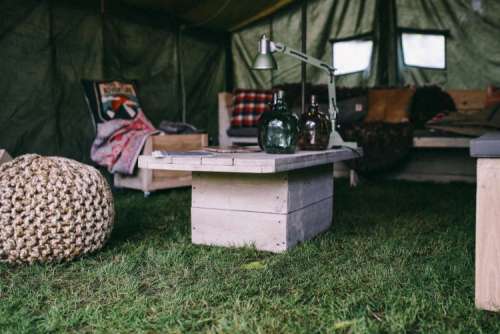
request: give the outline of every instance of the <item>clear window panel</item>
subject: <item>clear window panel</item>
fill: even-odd
[[[410,66],[439,69],[446,69],[445,35],[429,34],[407,33],[402,33],[402,40],[403,56],[405,65]]]
[[[333,42],[333,53],[334,67],[337,69],[335,74],[339,75],[357,72],[366,70],[369,67],[371,59],[373,46],[373,41],[369,40],[351,40],[349,41]]]

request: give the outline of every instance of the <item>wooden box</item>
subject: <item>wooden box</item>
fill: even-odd
[[[190,186],[192,181],[191,172],[179,171],[170,171],[154,170],[138,168],[136,175],[128,176],[117,174],[114,175],[114,186],[120,188],[128,188],[142,190],[147,195],[152,191],[171,188]],[[187,151],[199,149],[208,145],[208,138],[207,134],[187,134],[185,135],[158,135],[149,137],[143,148],[142,155],[150,155],[154,150],[171,151]]]
[[[272,174],[216,173],[194,172],[193,177],[192,208],[191,207],[192,240],[194,244],[236,247],[252,245],[257,249],[278,253],[291,249],[298,243],[310,239],[329,228],[332,222],[333,198],[333,165],[330,164]]]

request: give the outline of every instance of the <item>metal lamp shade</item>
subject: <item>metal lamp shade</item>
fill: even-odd
[[[272,55],[271,42],[266,35],[262,35],[259,41],[259,51],[254,61],[252,68],[256,70],[272,70],[277,69],[277,64]]]
[[[258,70],[273,70],[277,69],[277,64],[274,58],[271,53],[265,54],[259,53],[256,57],[253,64],[253,69]]]

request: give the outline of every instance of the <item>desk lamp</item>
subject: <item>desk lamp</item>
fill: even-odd
[[[256,57],[252,68],[255,70],[272,70],[277,69],[277,65],[272,53],[280,52],[290,56],[296,59],[321,69],[327,72],[329,77],[328,83],[329,105],[329,112],[332,123],[332,132],[330,136],[328,147],[337,146],[348,146],[354,148],[358,147],[356,143],[344,142],[341,136],[337,132],[335,127],[338,110],[336,99],[335,78],[334,73],[336,68],[322,61],[307,55],[301,52],[288,47],[281,43],[271,41],[266,35],[262,35],[259,42],[259,51]]]

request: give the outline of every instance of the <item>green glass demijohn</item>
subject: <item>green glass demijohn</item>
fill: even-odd
[[[259,145],[266,153],[275,154],[291,154],[295,152],[297,143],[298,133],[298,117],[292,113],[288,111],[284,98],[284,91],[280,90],[273,95],[273,104],[271,110],[263,113],[259,119],[258,130],[258,137]]]
[[[329,140],[332,129],[332,125],[330,117],[327,113],[321,112],[315,95],[311,95],[310,105],[308,109],[304,112],[302,114],[299,121],[299,147],[303,150],[326,150],[328,147]]]

